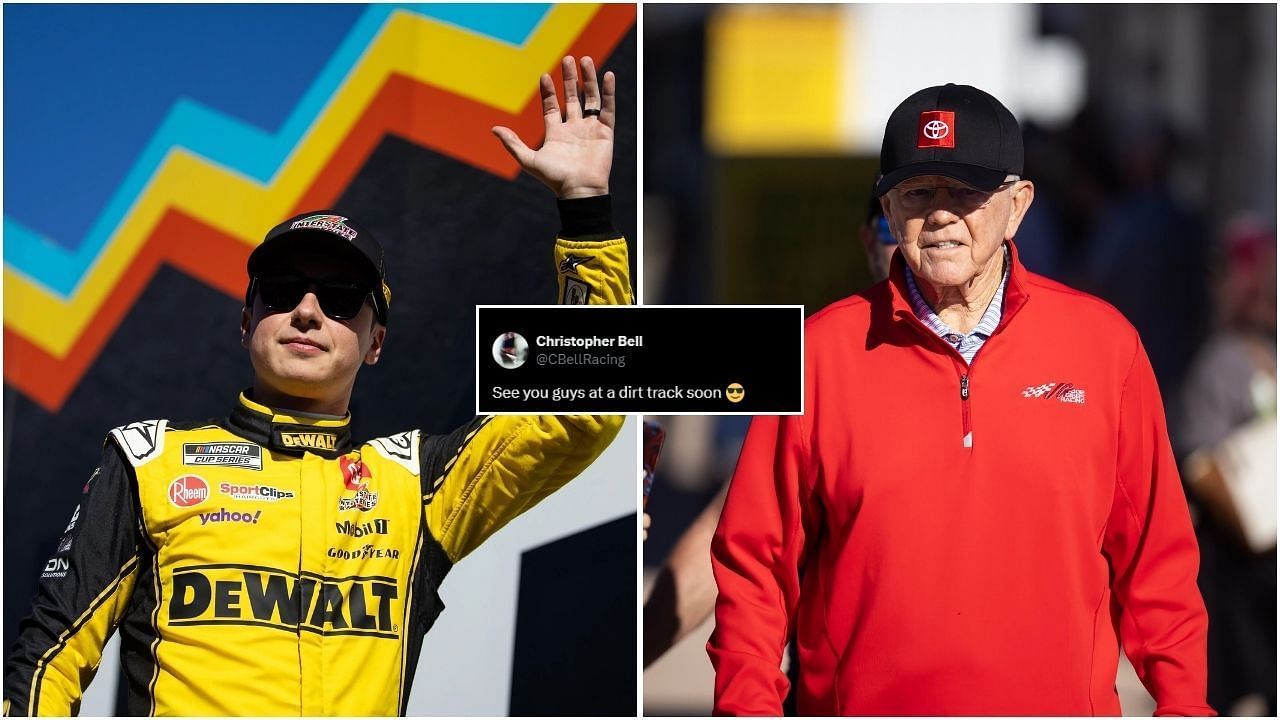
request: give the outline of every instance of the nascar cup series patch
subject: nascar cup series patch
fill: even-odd
[[[183,465],[215,465],[239,467],[255,470],[262,470],[262,447],[252,443],[226,442],[216,443],[183,443]]]

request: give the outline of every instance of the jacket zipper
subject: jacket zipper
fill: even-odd
[[[967,449],[972,449],[972,428],[970,410],[970,379],[971,369],[956,349],[946,341],[935,334],[911,313],[905,313],[909,323],[919,333],[929,341],[940,343],[957,360],[963,365],[960,380],[960,391],[962,418],[962,444]],[[987,342],[991,341],[1004,324],[1002,321]]]

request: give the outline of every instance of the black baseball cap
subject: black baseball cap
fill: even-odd
[[[887,123],[881,151],[880,167],[881,177],[875,186],[877,198],[904,180],[921,175],[941,175],[953,178],[982,190],[995,190],[1010,174],[1021,176],[1023,172],[1024,154],[1021,130],[1012,113],[994,97],[979,89],[966,85],[947,84],[918,91],[902,102],[892,113]]]
[[[369,232],[357,226],[351,219],[332,210],[315,210],[294,216],[274,227],[248,258],[247,269],[251,282],[246,297],[246,306],[252,302],[253,279],[264,273],[288,267],[288,261],[297,251],[308,250],[343,258],[360,271],[373,294],[375,309],[379,322],[386,326],[391,294],[386,278],[385,256],[380,244]]]

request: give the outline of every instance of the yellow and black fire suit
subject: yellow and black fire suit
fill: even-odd
[[[111,632],[120,627],[130,715],[391,715],[404,712],[423,637],[442,608],[436,589],[451,566],[517,515],[536,504],[587,467],[615,436],[624,418],[613,416],[481,416],[449,435],[429,436],[413,430],[356,444],[349,437],[349,418],[327,419],[273,411],[242,394],[227,419],[208,423],[136,422],[113,430],[64,537],[44,571],[32,615],[23,622],[5,671],[5,714],[66,715],[75,712]],[[589,240],[557,239],[555,252],[561,298],[601,304],[631,302],[626,241],[584,225],[572,236],[562,208],[566,235]]]

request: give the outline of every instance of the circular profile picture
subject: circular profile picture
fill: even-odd
[[[492,352],[494,361],[505,369],[515,369],[524,364],[528,355],[528,343],[520,334],[513,332],[507,332],[498,336],[493,345]]]

